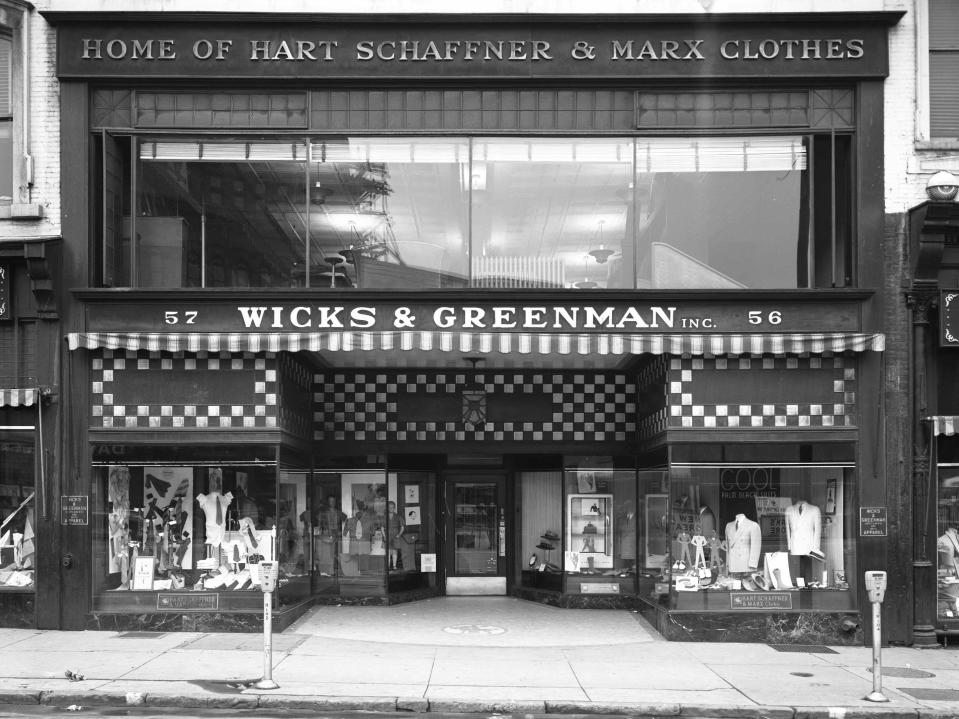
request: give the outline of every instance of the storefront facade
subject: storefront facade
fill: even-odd
[[[884,340],[883,267],[868,243],[882,233],[883,211],[870,179],[882,176],[882,112],[891,13],[711,20],[527,18],[267,18],[185,22],[183,18],[46,14],[57,27],[65,176],[63,204],[78,221],[63,234],[88,260],[76,273],[67,329],[71,402],[84,439],[73,447],[89,501],[89,525],[70,525],[61,532],[76,550],[74,581],[85,597],[63,623],[76,628],[257,628],[259,621],[258,564],[280,561],[279,623],[291,621],[314,602],[386,603],[447,594],[508,594],[567,607],[635,606],[670,638],[862,643],[860,573],[886,566],[888,485],[881,424]]]

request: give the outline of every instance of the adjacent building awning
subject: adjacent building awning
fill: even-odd
[[[939,415],[923,418],[927,421],[931,421],[933,426],[933,434],[938,435],[951,436],[957,434],[957,428],[959,428],[959,416],[955,415]]]
[[[450,331],[327,331],[294,333],[70,333],[67,337],[69,349],[111,349],[180,352],[254,352],[305,351],[328,352],[385,351],[433,351],[459,353],[541,355],[604,355],[660,354],[706,356],[775,354],[822,354],[828,352],[884,351],[884,335],[863,333],[789,334],[585,334],[558,334]]]
[[[40,392],[39,388],[12,388],[8,389],[0,389],[0,407],[9,406],[9,407],[26,406],[32,406],[37,402]]]

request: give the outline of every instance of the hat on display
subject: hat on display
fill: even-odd
[[[551,530],[547,530],[540,538],[550,541],[557,541],[560,536]]]
[[[825,556],[823,552],[817,549],[813,549],[808,552],[808,556],[809,556],[820,561],[825,561]]]
[[[750,575],[750,578],[755,585],[759,590],[766,591],[770,589],[769,583],[765,576],[761,573],[757,572]]]
[[[742,585],[745,590],[752,591],[757,591],[757,586],[752,577],[742,577]]]
[[[554,548],[551,544],[544,542],[542,542],[535,546],[542,550],[551,550]]]

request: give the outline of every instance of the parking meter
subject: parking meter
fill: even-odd
[[[882,692],[881,643],[881,607],[887,585],[887,573],[883,571],[866,571],[864,575],[864,583],[872,609],[872,615],[873,623],[872,627],[873,651],[872,673],[873,677],[873,691],[864,698],[869,701],[878,702],[889,702]]]
[[[865,585],[870,603],[883,603],[884,597],[887,585],[887,573],[883,571],[867,571],[865,574]]]
[[[260,562],[260,587],[263,592],[274,592],[276,588],[278,576],[278,562]]]

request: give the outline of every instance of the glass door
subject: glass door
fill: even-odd
[[[502,475],[473,475],[449,477],[446,484],[447,523],[446,530],[446,591],[448,595],[506,595],[506,571],[507,535],[505,503],[505,481]]]

